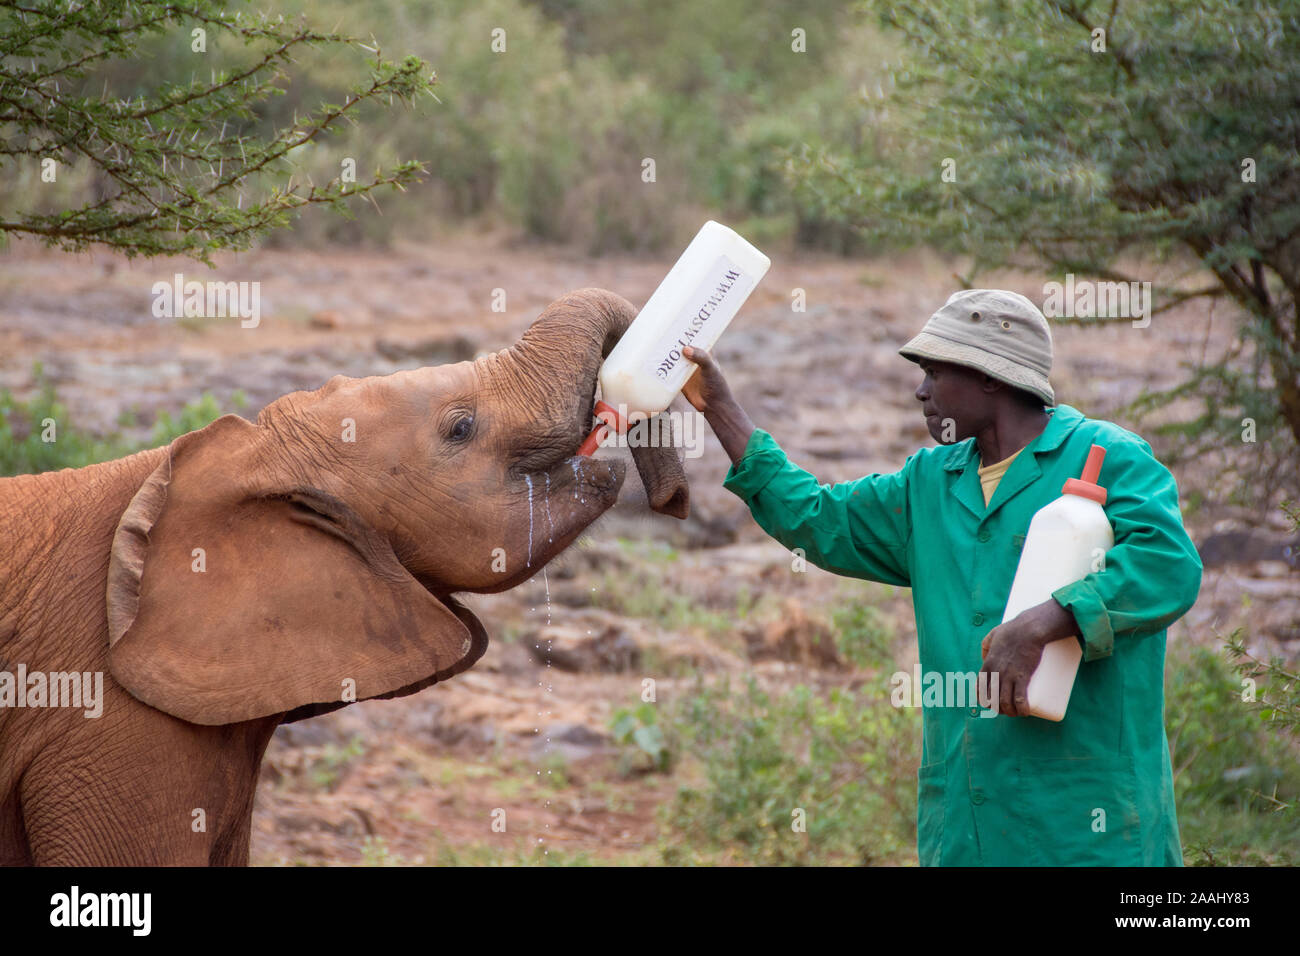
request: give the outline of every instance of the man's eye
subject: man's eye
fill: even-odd
[[[449,433],[448,438],[453,441],[461,441],[468,438],[472,430],[474,420],[470,417],[465,417],[456,421]]]

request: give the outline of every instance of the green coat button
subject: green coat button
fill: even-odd
[[[985,529],[980,530],[977,537],[980,542],[988,542],[992,536],[986,527]]]
[[[983,623],[984,617],[982,613],[977,612],[972,615],[972,625],[978,626]]]
[[[982,805],[985,801],[985,795],[981,792],[973,792],[971,798],[971,800],[974,805]]]

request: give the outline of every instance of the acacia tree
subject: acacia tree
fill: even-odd
[[[875,114],[892,148],[875,157],[807,148],[786,167],[809,197],[878,241],[918,242],[974,257],[974,272],[1007,265],[1109,281],[1149,278],[1123,274],[1117,262],[1189,252],[1197,272],[1155,288],[1156,312],[1198,296],[1228,297],[1243,314],[1242,339],[1226,354],[1189,369],[1184,383],[1170,394],[1141,396],[1137,411],[1189,394],[1203,400],[1203,415],[1167,427],[1182,433],[1176,451],[1186,454],[1239,442],[1244,416],[1257,420],[1260,447],[1268,447],[1272,474],[1280,474],[1278,452],[1293,476],[1300,423],[1300,17],[1294,4],[1264,0],[1146,0],[1121,4],[1120,0],[905,0],[874,5],[882,21],[905,38],[908,56],[888,77]],[[939,175],[944,158],[954,159],[954,176]]]
[[[99,243],[135,255],[185,254],[209,263],[210,252],[222,248],[244,249],[265,232],[288,223],[294,209],[322,204],[346,213],[345,200],[386,186],[400,189],[425,170],[417,161],[396,164],[361,182],[346,168],[328,183],[293,182],[289,154],[354,114],[365,101],[412,101],[436,82],[420,58],[386,61],[376,46],[273,16],[235,9],[226,0],[22,0],[0,0],[0,178],[12,181],[21,164],[90,169],[99,188],[72,209],[41,210],[37,193],[9,197],[0,218],[0,237],[27,234],[69,251]],[[352,84],[340,102],[324,104],[269,130],[258,121],[258,105],[283,91],[295,54],[312,48],[360,50],[367,54],[366,76]],[[199,56],[187,82],[154,81],[152,88],[115,92],[108,75],[116,62],[135,60],[149,44],[178,31],[194,53],[202,55],[225,39],[246,48],[235,67],[214,70]]]

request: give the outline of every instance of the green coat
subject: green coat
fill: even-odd
[[[759,526],[789,549],[801,548],[810,562],[834,573],[912,588],[922,672],[979,672],[983,636],[1000,622],[1031,516],[1060,493],[1066,479],[1079,476],[1093,442],[1107,449],[1099,483],[1109,491],[1105,508],[1116,537],[1103,569],[1054,592],[1053,597],[1074,615],[1085,651],[1064,721],[1056,723],[1033,717],[981,716],[979,707],[926,706],[923,711],[923,751],[918,776],[918,856],[922,865],[1182,865],[1164,713],[1163,684],[1166,628],[1193,606],[1201,579],[1201,561],[1183,526],[1175,480],[1140,437],[1113,424],[1086,418],[1069,405],[1057,405],[1044,431],[1012,462],[986,509],[977,473],[980,461],[975,439],[918,451],[894,474],[876,474],[831,486],[792,464],[767,431],[755,430],[740,461],[729,469],[723,485],[746,502]]]

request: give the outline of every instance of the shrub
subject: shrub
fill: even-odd
[[[854,691],[836,688],[822,695],[802,685],[776,695],[763,690],[751,675],[737,693],[725,682],[709,688],[700,684],[675,708],[668,746],[697,758],[704,779],[697,785],[681,787],[661,817],[666,826],[660,853],[667,864],[706,860],[701,851],[720,853],[730,860],[758,864],[896,863],[915,858],[916,765],[920,752],[920,713],[893,708],[884,690]],[[794,829],[801,818],[806,832]]]
[[[204,427],[223,413],[219,402],[209,393],[185,405],[175,417],[165,411],[159,414],[149,441],[133,442],[116,431],[106,436],[93,436],[74,428],[68,410],[58,399],[56,389],[38,362],[33,369],[37,392],[29,401],[19,401],[8,389],[0,389],[0,476],[39,473],[66,468],[77,468],[126,456],[141,450],[167,444],[180,435]],[[243,393],[238,390],[232,394],[231,403],[237,410],[247,405]]]
[[[1300,819],[1293,808],[1300,797],[1300,769],[1295,738],[1274,731],[1260,719],[1259,709],[1243,697],[1243,684],[1223,653],[1203,647],[1177,648],[1170,654],[1167,681],[1166,715],[1180,825],[1187,863],[1296,862],[1294,847],[1300,844]]]
[[[56,390],[38,362],[33,369],[37,393],[28,403],[17,400],[8,389],[0,390],[0,475],[30,474],[66,468],[76,468],[128,454],[133,449],[115,437],[104,440],[96,440],[71,428],[67,409],[58,401]]]

